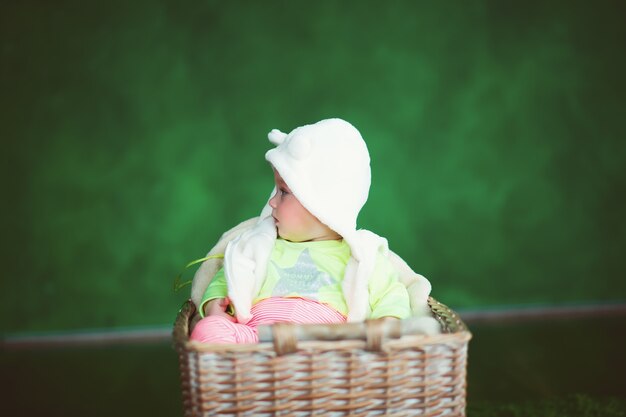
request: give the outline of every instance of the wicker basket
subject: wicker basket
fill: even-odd
[[[364,323],[325,325],[303,325],[281,324],[259,328],[260,343],[247,345],[210,345],[189,341],[190,329],[197,318],[194,304],[190,300],[184,304],[176,319],[173,335],[179,358],[185,416],[398,416],[465,416],[467,348],[471,335],[457,314],[444,305],[431,298],[428,302],[444,333],[430,336],[413,334],[411,319],[399,321],[368,321]]]

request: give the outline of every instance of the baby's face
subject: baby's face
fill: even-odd
[[[288,186],[275,169],[274,174],[277,192],[270,200],[269,204],[272,208],[272,214],[276,223],[278,234],[281,238],[294,242],[340,239],[341,238],[338,234],[322,223],[305,208],[291,192]]]

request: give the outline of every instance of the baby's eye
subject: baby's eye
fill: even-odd
[[[284,189],[280,189],[280,193],[282,197],[283,197],[289,194],[289,192],[288,191]]]

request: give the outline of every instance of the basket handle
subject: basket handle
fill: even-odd
[[[278,323],[271,325],[258,326],[259,342],[272,342],[277,355],[284,355],[297,351],[298,341],[330,341],[353,340],[365,340],[367,351],[381,351],[385,340],[398,338],[405,334],[415,334],[405,320],[389,319],[382,320],[368,320],[358,323],[326,324],[306,324]]]

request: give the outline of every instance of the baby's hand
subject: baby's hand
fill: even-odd
[[[221,316],[231,321],[235,322],[236,320],[231,314],[226,313],[226,309],[230,303],[230,300],[227,298],[220,298],[218,299],[214,299],[206,303],[205,308],[205,316]]]

